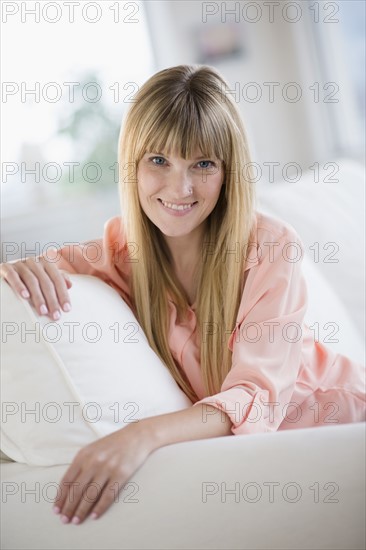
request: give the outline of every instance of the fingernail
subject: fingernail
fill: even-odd
[[[61,521],[65,524],[69,522],[69,518],[65,515],[62,515],[61,517]]]
[[[30,296],[29,292],[27,290],[23,290],[22,289],[21,294],[24,298],[29,298]]]
[[[71,310],[71,306],[70,303],[66,302],[63,306],[63,310],[66,312],[69,312]]]
[[[61,510],[60,509],[58,506],[54,506],[53,509],[53,510],[55,514],[59,514]]]
[[[98,514],[95,512],[93,512],[90,517],[92,518],[90,519],[96,519],[98,518]]]
[[[75,524],[79,524],[80,522],[80,518],[76,516],[75,515],[72,519],[72,523]]]
[[[56,320],[60,319],[60,314],[58,310],[56,310],[53,314],[53,319]]]
[[[47,314],[48,312],[48,311],[47,307],[43,304],[40,308],[40,313],[43,314]]]

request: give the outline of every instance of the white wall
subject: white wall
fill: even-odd
[[[225,4],[228,9],[238,5],[240,34],[245,51],[240,58],[214,63],[233,88],[239,85],[239,91],[248,82],[257,82],[263,90],[262,99],[255,103],[246,101],[241,95],[239,105],[248,134],[252,153],[252,160],[263,166],[263,162],[279,162],[280,166],[276,174],[281,180],[282,167],[290,162],[297,162],[304,171],[316,162],[325,163],[335,159],[337,152],[334,132],[327,111],[329,106],[322,101],[314,102],[314,92],[308,88],[318,81],[322,95],[324,81],[318,56],[312,21],[313,14],[307,7],[307,2],[296,2],[303,6],[301,19],[295,23],[286,22],[280,11],[276,11],[273,22],[269,20],[268,9],[263,6],[262,15],[258,22],[251,23],[244,19],[254,18],[254,12],[248,12],[247,17],[242,15],[243,2],[212,2],[212,6],[217,6],[219,11],[215,16],[207,16],[207,23],[203,22],[204,2],[181,0],[172,2],[153,0],[145,3],[155,51],[157,70],[178,64],[197,63],[196,32],[205,28],[211,23],[226,24],[235,22],[235,15],[228,15],[220,11]],[[297,103],[283,100],[282,93],[283,86],[293,81],[301,87],[302,97]],[[323,23],[321,31],[333,38],[333,44],[337,39],[338,27]],[[266,82],[275,82],[280,84],[275,90],[275,102],[268,101],[268,87],[264,86]],[[345,105],[348,120],[356,116],[351,105]],[[264,167],[263,178],[269,173]],[[293,13],[289,12],[289,17],[294,17]]]

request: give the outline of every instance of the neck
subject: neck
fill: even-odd
[[[201,260],[202,252],[202,245],[204,228],[198,227],[195,231],[187,235],[180,237],[170,237],[164,236],[171,254],[173,267],[176,273],[192,274]]]

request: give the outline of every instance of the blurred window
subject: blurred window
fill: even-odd
[[[365,9],[366,3],[362,0],[339,0],[335,2],[328,2],[308,0],[309,9],[312,13],[314,36],[324,83],[328,84],[327,93],[330,95],[326,104],[329,122],[332,128],[334,153],[339,156],[348,156],[364,161],[365,149],[365,128],[364,124],[365,116]]]
[[[70,23],[70,14],[64,3],[60,3],[60,19],[53,23],[49,20],[57,17],[55,7],[50,6],[47,12],[42,12],[43,3],[18,3],[33,9],[36,4],[41,6],[39,21],[31,13],[20,14],[9,15],[2,25],[2,75],[3,79],[2,100],[3,129],[2,150],[2,217],[8,217],[43,208],[60,200],[116,190],[118,178],[117,163],[118,138],[123,115],[141,85],[155,70],[143,1],[128,2],[99,2],[99,15],[91,4],[87,13],[82,13],[83,4],[74,7],[74,21]]]
[[[343,36],[349,73],[352,80],[353,89],[357,106],[361,120],[365,119],[365,98],[366,94],[365,83],[365,68],[366,64],[365,55],[365,4],[364,0],[344,0],[340,2],[340,28]]]

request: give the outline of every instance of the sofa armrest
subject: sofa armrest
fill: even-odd
[[[96,522],[88,518],[80,526],[64,525],[51,510],[55,484],[59,483],[68,466],[37,467],[14,463],[1,465],[3,488],[3,514],[2,547],[9,549],[58,549],[63,548],[88,549],[255,549],[362,549],[365,544],[364,518],[365,514],[365,423],[354,423],[272,433],[225,437],[187,442],[166,446],[155,451],[129,481],[119,495],[119,499]],[[5,489],[9,493],[4,501]]]

